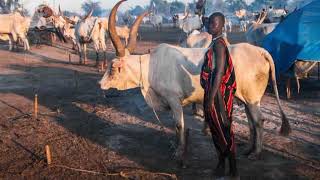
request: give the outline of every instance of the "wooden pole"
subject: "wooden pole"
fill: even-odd
[[[38,96],[39,95],[35,94],[34,103],[34,118],[37,119],[38,117]]]
[[[46,145],[45,148],[46,153],[47,163],[49,166],[52,162],[51,153],[49,145]]]

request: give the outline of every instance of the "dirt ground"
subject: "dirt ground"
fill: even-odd
[[[187,168],[180,168],[172,157],[173,151],[171,144],[175,137],[174,124],[171,113],[167,112],[157,112],[164,126],[163,130],[155,117],[152,110],[145,103],[139,89],[135,89],[121,92],[115,90],[101,91],[97,83],[103,74],[98,72],[94,65],[94,53],[90,50],[90,65],[78,65],[78,58],[75,54],[71,55],[72,60],[70,64],[68,58],[71,45],[57,44],[53,47],[43,45],[39,48],[32,46],[31,51],[27,53],[21,52],[9,52],[5,46],[1,46],[0,51],[0,179],[7,179],[170,179],[214,179],[213,170],[217,162],[217,157],[211,138],[200,133],[202,118],[192,115],[191,107],[185,107],[186,126],[193,129],[190,131]],[[284,110],[288,117],[293,130],[289,137],[283,137],[278,134],[280,126],[280,116],[273,93],[269,88],[262,100],[262,108],[265,118],[264,148],[261,159],[253,161],[240,154],[247,145],[248,133],[247,119],[242,105],[235,105],[234,117],[237,142],[238,164],[241,179],[272,179],[276,180],[293,179],[320,179],[320,82],[317,78],[316,68],[309,79],[302,80],[302,91],[300,95],[295,94],[291,100],[286,100],[283,91],[283,81],[278,81]],[[175,44],[182,38],[180,31],[168,27],[160,33],[143,26],[140,31],[141,39],[138,44],[136,53],[144,53],[163,42]],[[39,103],[39,114],[38,119],[32,118],[34,95],[37,94]],[[52,164],[47,167],[45,155],[45,145],[49,145],[52,153]],[[243,34],[239,33],[228,34],[231,43],[243,41]],[[114,51],[109,40],[107,56],[110,61],[114,56]],[[70,168],[89,170],[95,172],[80,172]]]

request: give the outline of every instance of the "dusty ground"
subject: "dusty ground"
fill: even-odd
[[[6,47],[1,47],[0,54],[0,179],[16,179],[20,178],[37,179],[124,179],[128,178],[137,179],[172,179],[176,176],[180,179],[214,179],[213,172],[217,159],[213,145],[210,138],[204,136],[199,132],[201,128],[201,118],[192,115],[190,107],[185,107],[185,115],[188,127],[193,127],[190,133],[188,159],[188,167],[184,169],[179,168],[171,156],[173,152],[170,141],[174,140],[174,124],[171,113],[165,112],[158,112],[165,127],[163,131],[151,110],[145,103],[138,89],[121,92],[113,91],[102,92],[96,82],[103,76],[93,66],[94,60],[87,66],[79,66],[77,57],[72,54],[72,64],[68,63],[68,48],[63,44],[55,47],[43,46],[39,48],[33,47],[29,53],[17,52],[9,52]],[[280,117],[272,91],[268,90],[262,101],[263,112],[266,118],[265,126],[263,158],[254,162],[240,155],[247,143],[248,133],[247,120],[242,106],[235,105],[236,135],[237,139],[238,163],[241,179],[319,179],[320,175],[320,82],[315,75],[310,78],[302,81],[302,95],[294,96],[292,100],[285,100],[282,95],[283,107],[289,118],[293,131],[289,137],[282,137],[278,135],[280,123]],[[170,35],[165,37],[165,33],[157,33],[147,28],[141,28],[142,40],[138,43],[137,53],[144,53],[153,48],[161,42],[176,44],[180,38],[180,31],[166,28],[166,32],[170,31]],[[33,101],[36,93],[39,99],[40,113],[38,119],[32,119]],[[53,163],[50,167],[46,165],[44,148],[47,143],[51,147]],[[230,34],[231,42],[239,42],[244,38],[241,33]],[[82,172],[78,172],[61,166],[97,171],[104,174]],[[108,46],[108,60],[115,55],[109,41]],[[94,59],[92,51],[90,59]]]

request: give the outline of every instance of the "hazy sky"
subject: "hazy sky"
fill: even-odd
[[[60,3],[62,9],[64,10],[68,10],[77,12],[81,12],[81,4],[86,0],[20,0],[24,2],[26,8],[31,12],[33,12],[36,6],[44,2],[52,6],[55,4],[56,9]],[[150,3],[150,0],[127,0],[129,1],[123,3],[118,10],[122,11],[131,7],[136,7],[134,6],[139,5],[143,6],[146,5]],[[108,9],[112,7],[119,0],[100,0],[100,1],[103,7],[103,8]],[[187,2],[193,2],[193,0],[179,0],[186,3]],[[248,2],[254,1],[252,0],[245,0]],[[167,0],[170,1],[174,1],[172,0]],[[95,0],[95,1],[99,1],[99,0]]]

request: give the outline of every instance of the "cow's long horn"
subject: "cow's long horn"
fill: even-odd
[[[58,15],[62,16],[63,14],[61,10],[60,3],[59,6],[59,14]]]
[[[118,8],[122,2],[127,1],[125,0],[121,0],[114,6],[109,17],[108,25],[109,29],[109,34],[112,42],[116,50],[116,53],[118,57],[122,57],[125,56],[125,48],[123,44],[121,42],[120,37],[117,35],[116,30],[116,26],[115,28],[116,22],[116,13]]]
[[[89,12],[83,19],[84,20],[92,16],[93,11],[93,7],[92,7]]]
[[[75,25],[77,23],[69,18],[70,17],[63,16],[64,20],[69,23]]]
[[[185,17],[184,16],[183,20],[187,19],[187,18],[189,15],[189,11],[187,11],[187,13]]]
[[[127,48],[130,53],[134,53],[133,52],[136,47],[137,33],[140,25],[144,17],[149,14],[149,12],[145,12],[143,13],[137,17],[137,18],[131,28],[130,32],[129,41],[127,47]]]

